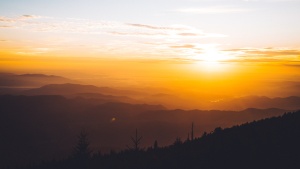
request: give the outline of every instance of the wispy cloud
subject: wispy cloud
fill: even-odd
[[[250,11],[250,9],[234,7],[222,6],[213,6],[211,7],[192,8],[184,8],[175,10],[175,11],[183,13],[200,14],[218,14],[231,13],[235,13],[246,12]]]
[[[186,30],[185,28],[181,28],[177,27],[178,28],[174,27],[163,27],[148,25],[142,24],[128,23],[127,24],[127,25],[136,27],[145,28],[157,30]]]
[[[20,55],[31,55],[29,56],[37,55],[41,55],[46,54],[50,52],[56,51],[59,49],[49,48],[39,48],[34,47],[30,48],[18,49],[20,50],[14,53]]]
[[[97,21],[84,19],[68,18],[54,18],[32,15],[23,15],[18,17],[0,17],[0,29],[19,29],[26,30],[34,36],[35,33],[45,33],[43,41],[52,34],[56,37],[60,34],[71,34],[77,36],[64,36],[64,37],[77,42],[68,42],[68,45],[64,44],[65,48],[81,48],[92,53],[98,54],[102,52],[118,55],[126,53],[127,55],[135,54],[145,56],[150,55],[155,56],[176,57],[181,56],[183,57],[196,55],[200,53],[202,48],[200,44],[195,43],[204,38],[221,38],[226,37],[226,35],[215,33],[207,33],[198,28],[185,25],[153,25],[141,23],[126,23],[114,21]],[[29,48],[18,52],[23,55],[32,54],[41,54],[53,51],[51,50],[39,50],[36,48],[57,48],[61,47],[61,43],[55,41],[56,45],[42,45],[30,50]],[[90,45],[84,45],[87,41]]]
[[[178,45],[170,46],[170,48],[187,48],[188,49],[193,48],[196,46],[192,44],[186,44],[184,45]]]
[[[0,16],[0,22],[5,23],[10,23],[18,21],[19,19],[18,18],[20,17],[16,18],[11,18],[3,16]]]
[[[215,33],[209,33],[197,28],[185,25],[153,25],[141,23],[127,23],[112,21],[94,21],[85,19],[67,18],[57,18],[59,19],[33,15],[23,15],[16,17],[8,17],[0,16],[0,29],[21,29],[26,30],[33,35],[37,32],[44,33],[50,37],[52,37],[48,35],[73,34],[77,36],[64,36],[64,38],[70,38],[65,41],[52,41],[46,45],[35,46],[36,43],[25,42],[30,46],[16,51],[21,55],[38,55],[61,51],[60,49],[63,44],[65,50],[70,51],[74,49],[81,48],[96,55],[100,53],[106,53],[118,55],[123,54],[133,54],[144,56],[156,56],[170,59],[175,58],[192,59],[200,55],[204,55],[206,50],[212,47],[217,48],[216,44],[208,44],[202,43],[203,38],[215,38],[226,37],[226,35]],[[232,56],[231,59],[224,60],[224,62],[283,62],[286,64],[293,62],[293,64],[299,64],[294,62],[300,60],[300,50],[296,49],[280,48],[241,48],[237,49],[222,50],[217,53],[221,55]],[[0,42],[6,42],[2,40]]]
[[[23,16],[14,17],[10,17],[0,16],[0,22],[5,23],[12,23],[26,20],[33,19],[41,18],[41,16],[33,15],[21,15]]]
[[[228,61],[230,62],[284,62],[285,64],[293,62],[298,62],[298,61],[300,57],[300,50],[296,49],[278,48],[243,48],[239,49],[235,49],[223,50],[223,51],[235,56],[235,59],[231,60]]]
[[[257,55],[268,56],[274,56],[272,57],[279,56],[300,56],[300,51],[296,50],[289,50],[291,49],[283,50],[277,50],[267,49],[269,50],[265,50],[249,51],[245,53]]]
[[[300,50],[295,49],[275,48],[243,48],[239,49],[235,49],[223,50],[226,51],[237,52],[244,55],[241,55],[246,57],[249,56],[257,56],[255,55],[270,57],[290,56],[300,56]]]
[[[22,16],[18,18],[21,19],[32,19],[41,18],[41,16],[36,15],[32,15],[24,14],[26,15],[22,15]]]
[[[82,19],[66,18],[68,19],[58,19],[39,16],[33,15],[24,15],[17,17],[6,17],[0,16],[0,27],[5,28],[16,28],[25,29],[38,32],[55,32],[72,33],[95,34],[108,34],[122,36],[144,36],[159,37],[172,36],[174,39],[176,36],[181,37],[196,37],[200,38],[213,37],[225,37],[225,35],[212,33],[205,33],[199,29],[183,25],[160,26],[143,24],[137,23],[126,23],[111,21],[94,21]]]
[[[0,28],[12,28],[12,26],[6,25],[0,25]]]

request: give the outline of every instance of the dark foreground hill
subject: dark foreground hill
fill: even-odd
[[[133,135],[136,128],[143,137],[140,147],[146,147],[151,146],[156,139],[161,147],[171,144],[176,137],[180,137],[184,140],[187,138],[192,122],[194,122],[194,134],[196,137],[201,136],[204,131],[210,131],[219,126],[223,128],[269,117],[281,115],[287,111],[279,109],[247,109],[243,111],[226,111],[214,110],[210,111],[198,110],[166,110],[162,105],[132,104],[117,102],[100,104],[96,101],[89,99],[80,98],[68,99],[62,96],[23,96],[1,95],[0,100],[0,168],[3,166],[18,166],[51,159],[61,159],[67,157],[76,143],[76,139],[81,130],[84,129],[88,131],[90,142],[90,146],[95,152],[100,151],[107,153],[112,149],[118,151],[122,150],[131,144],[130,136]]]
[[[208,134],[203,134],[203,136],[183,143],[178,139],[172,145],[163,148],[151,147],[146,150],[126,150],[119,153],[112,153],[108,155],[97,154],[90,158],[86,152],[86,156],[73,156],[68,159],[60,161],[46,163],[30,168],[49,169],[72,169],[81,168],[87,169],[91,168],[112,169],[165,169],[169,168],[176,169],[252,169],[293,169],[300,168],[300,111],[297,112],[284,114],[283,116],[270,118],[225,129],[217,128],[212,132]]]

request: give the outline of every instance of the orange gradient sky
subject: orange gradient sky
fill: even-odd
[[[300,2],[295,0],[197,0],[157,0],[125,1],[66,0],[62,1],[12,0],[0,2],[0,71],[16,73],[40,73],[60,75],[99,85],[124,86],[148,86],[163,87],[186,90],[230,94],[252,94],[270,90],[274,88],[273,92],[278,89],[268,83],[274,84],[280,82],[300,81],[300,22],[298,22],[300,14]]]

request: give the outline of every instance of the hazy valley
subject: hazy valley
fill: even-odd
[[[98,87],[91,85],[69,83],[74,81],[63,77],[43,75],[22,75],[6,74],[1,76],[0,117],[0,129],[2,134],[1,147],[2,164],[11,165],[23,165],[43,160],[60,159],[67,157],[72,151],[79,133],[83,130],[87,131],[90,142],[91,149],[95,152],[109,153],[111,150],[118,151],[126,149],[131,143],[130,136],[134,135],[135,130],[138,129],[139,134],[143,136],[141,147],[145,148],[153,145],[155,140],[162,146],[171,145],[177,137],[185,140],[189,138],[192,122],[194,125],[194,137],[200,137],[205,132],[211,132],[217,127],[225,128],[257,120],[281,115],[294,110],[300,109],[300,97],[295,96],[278,98],[271,98],[262,96],[226,97],[228,98],[212,101],[208,99],[199,99],[188,105],[184,105],[188,99],[177,96],[172,93],[153,92],[153,90],[145,91],[113,88],[105,86]],[[45,78],[49,84],[45,84]]]

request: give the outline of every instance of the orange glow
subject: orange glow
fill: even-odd
[[[82,81],[88,84],[95,84],[100,86],[139,87],[162,87],[174,90],[183,95],[186,93],[213,94],[238,95],[255,94],[261,94],[276,95],[271,87],[269,87],[263,82],[268,81],[288,81],[293,80],[293,77],[299,75],[297,69],[293,67],[278,66],[284,63],[271,64],[245,63],[242,64],[219,61],[214,61],[210,62],[206,61],[181,62],[177,61],[157,60],[129,59],[120,59],[104,57],[100,58],[67,57],[29,56],[4,54],[3,51],[0,63],[2,72],[8,72],[25,73],[29,72],[36,73],[56,74],[68,77]]]

